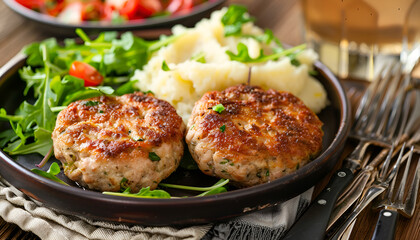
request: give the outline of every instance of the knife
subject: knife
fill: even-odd
[[[346,189],[353,180],[356,172],[361,168],[365,167],[369,159],[368,157],[364,157],[367,148],[371,143],[362,139],[357,146],[349,156],[345,158],[343,167],[334,174],[325,188],[316,198],[308,208],[285,235],[284,239],[302,240],[311,239],[315,240],[318,239],[320,240],[324,238],[327,226],[329,222],[331,214],[341,193]]]
[[[334,174],[325,188],[316,198],[308,208],[285,235],[284,239],[302,240],[311,239],[315,240],[320,239],[318,240],[324,239],[325,233],[332,213],[336,204],[337,200],[341,194],[350,184],[354,180],[356,171],[366,167],[370,155],[365,155],[366,149],[371,143],[363,139],[361,139],[358,145],[349,156],[345,158],[343,167]]]
[[[314,240],[318,239],[320,240],[324,238],[325,233],[329,220],[337,199],[341,193],[350,183],[354,177],[354,173],[353,169],[344,167],[337,171],[332,178],[325,189],[321,192],[305,212],[291,228],[283,239],[303,240],[310,239]]]

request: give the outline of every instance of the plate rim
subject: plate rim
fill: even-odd
[[[85,30],[102,30],[100,31],[127,30],[142,29],[153,28],[166,25],[174,24],[187,19],[195,17],[217,7],[221,6],[227,0],[215,0],[203,3],[195,7],[189,12],[185,14],[179,14],[166,17],[147,18],[144,20],[130,20],[128,23],[116,24],[102,22],[103,24],[96,22],[84,22],[81,24],[72,24],[60,22],[55,18],[35,11],[27,8],[21,5],[14,0],[3,0],[6,6],[21,16],[36,22],[58,28],[71,29],[81,28]]]

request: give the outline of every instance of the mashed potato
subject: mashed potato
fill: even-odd
[[[174,35],[181,35],[173,43],[157,51],[143,69],[135,72],[133,79],[139,80],[138,87],[143,91],[152,91],[159,98],[167,100],[176,108],[179,115],[187,122],[195,102],[201,98],[203,94],[209,91],[222,90],[228,87],[242,83],[248,83],[249,67],[252,67],[250,81],[251,85],[256,85],[266,88],[271,88],[290,92],[298,97],[311,109],[316,113],[322,110],[328,103],[325,89],[317,80],[308,74],[312,67],[313,62],[317,59],[317,55],[311,50],[303,50],[296,58],[301,64],[297,66],[292,65],[290,59],[286,57],[273,61],[255,64],[243,63],[236,61],[232,61],[226,53],[227,50],[237,53],[237,45],[241,42],[247,46],[250,57],[255,58],[259,56],[261,49],[265,52],[269,51],[270,47],[257,41],[253,37],[224,37],[224,27],[221,22],[221,18],[227,9],[223,9],[213,13],[210,19],[204,19],[197,23],[194,28],[187,28],[177,25],[172,30]],[[242,33],[249,35],[263,35],[263,30],[249,22],[242,26]],[[205,60],[204,64],[193,59],[197,56],[203,56]],[[163,60],[168,64],[169,71],[162,70]]]

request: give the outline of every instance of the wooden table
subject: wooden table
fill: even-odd
[[[227,4],[234,3],[243,4],[247,6],[251,15],[255,16],[257,25],[266,28],[272,29],[276,36],[284,43],[292,45],[297,45],[303,43],[303,22],[301,17],[302,13],[300,7],[299,2],[295,0],[267,0],[263,1],[245,0],[229,0]],[[32,42],[42,40],[49,37],[53,37],[54,33],[43,31],[42,27],[19,16],[6,7],[4,3],[0,0],[0,67],[21,50],[23,46]],[[420,200],[419,196],[417,203],[417,210],[414,217],[409,220],[401,218],[397,227],[397,239],[420,239]],[[358,219],[353,232],[351,239],[369,239],[372,235],[378,214],[367,208]],[[25,232],[15,225],[7,223],[0,219],[0,239],[38,239],[38,237],[31,233]],[[328,175],[323,182],[318,185],[319,190],[325,184],[329,177]]]

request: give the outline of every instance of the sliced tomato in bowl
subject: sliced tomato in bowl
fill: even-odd
[[[85,21],[100,20],[103,18],[104,8],[104,4],[99,0],[92,0],[83,3],[82,12],[82,20]]]
[[[171,0],[167,8],[167,11],[171,13],[181,13],[190,11],[193,7],[194,5],[194,1],[192,0]]]
[[[163,8],[161,2],[158,0],[129,0],[125,1],[121,8],[119,12],[121,16],[125,17],[130,20],[133,19],[138,19],[147,18],[162,12]]]
[[[16,2],[27,8],[34,9],[38,9],[38,10],[42,8],[45,4],[46,0],[16,0]]]

